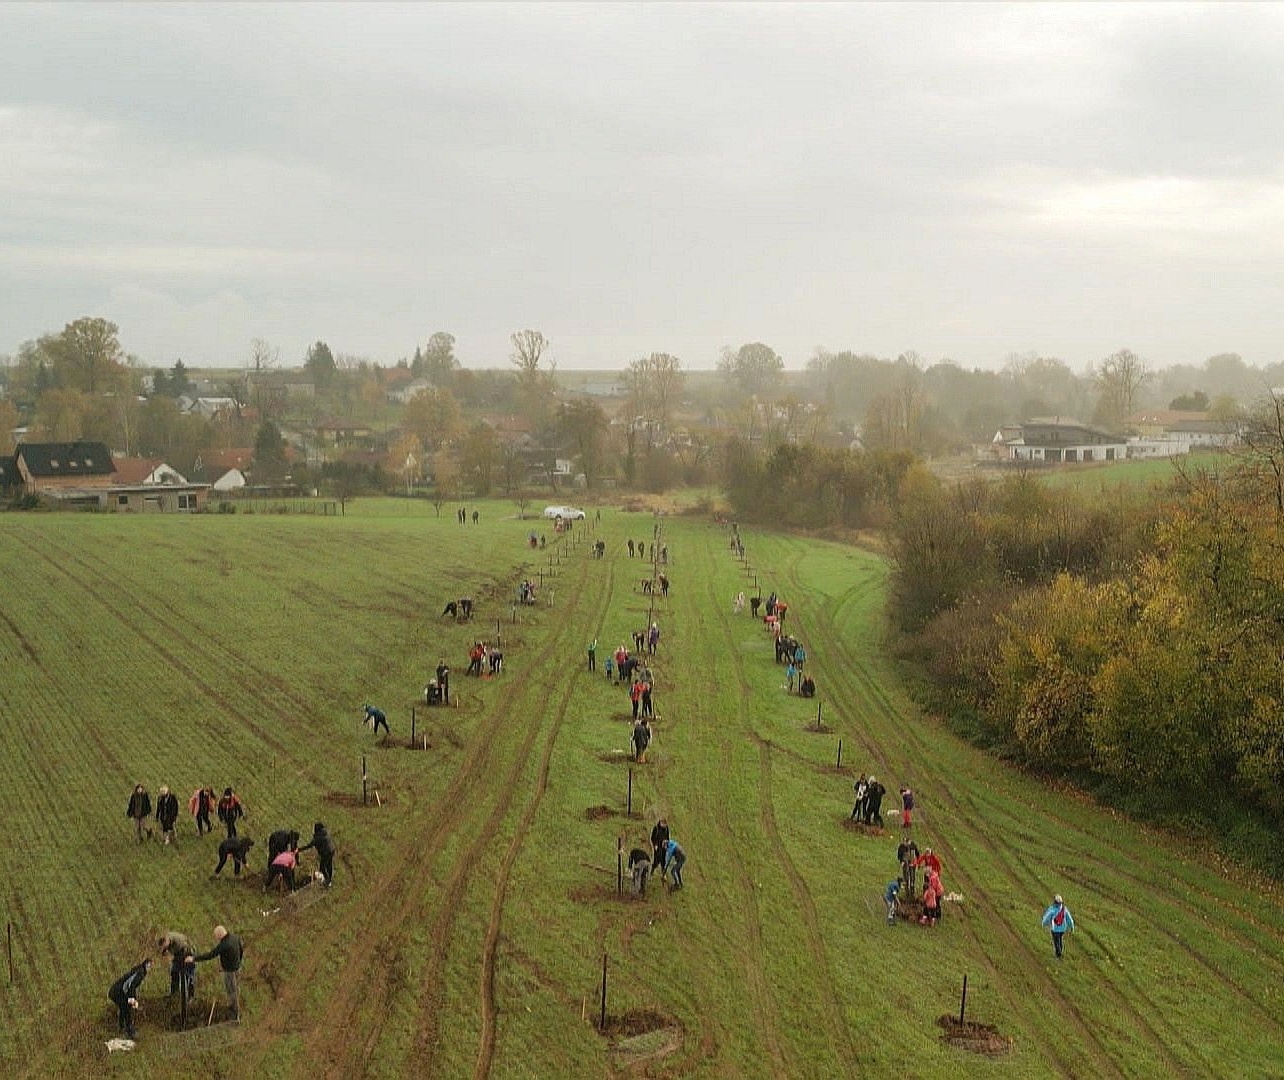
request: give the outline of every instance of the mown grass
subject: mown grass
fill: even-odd
[[[1284,920],[1275,895],[1189,846],[1009,770],[954,737],[944,723],[919,715],[879,647],[884,577],[882,562],[859,550],[745,530],[749,574],[728,552],[724,531],[697,518],[664,519],[674,596],[653,607],[664,633],[656,661],[656,739],[647,765],[633,766],[633,817],[624,816],[629,764],[604,758],[626,748],[627,694],[605,681],[600,660],[653,612],[637,585],[644,565],[623,552],[625,536],[649,537],[655,519],[605,510],[607,559],[592,560],[583,545],[531,553],[513,506],[482,503],[479,527],[407,500],[357,501],[342,519],[267,515],[127,519],[116,515],[12,516],[0,519],[0,571],[9,589],[0,626],[5,834],[20,841],[0,851],[0,894],[18,932],[10,1024],[0,1034],[0,1063],[13,1075],[83,1075],[106,1061],[100,1042],[112,1033],[105,988],[166,927],[189,930],[203,948],[216,921],[246,935],[247,1019],[225,1050],[163,1053],[169,1075],[475,1075],[490,1046],[489,1076],[592,1076],[613,1074],[603,1039],[593,1029],[603,953],[609,957],[610,1010],[655,1009],[682,1029],[680,1050],[652,1065],[663,1076],[864,1076],[912,1066],[917,1073],[1015,1076],[1271,1075],[1283,1044]],[[178,850],[134,846],[123,810],[132,782],[167,783],[185,798],[199,782],[236,785],[249,803],[248,833],[328,821],[341,848],[336,887],[322,903],[269,917],[252,882],[210,881],[214,841],[197,842],[185,814]],[[945,886],[965,896],[933,931],[882,921],[881,888],[895,872],[896,829],[879,838],[844,829],[855,771],[874,770],[889,788],[884,817],[895,821],[896,786],[908,781],[920,800],[915,834],[945,857]],[[817,707],[782,691],[766,631],[747,616],[732,617],[731,599],[753,573],[791,602],[789,621],[806,643],[828,734],[812,732]],[[688,851],[687,889],[670,894],[654,883],[645,900],[615,896],[615,845],[642,846],[658,813]],[[380,702],[403,739],[410,709],[440,654],[462,707],[419,712],[433,748],[428,753],[379,748],[356,721],[364,699]],[[995,1061],[945,1047],[934,1018],[956,1008],[963,973],[969,974],[969,1016],[998,1023],[1016,1050]],[[110,1075],[154,1074],[165,1046],[164,972],[148,979],[143,1041],[136,1056],[105,1062]],[[1053,891],[1064,893],[1079,922],[1065,961],[1058,965],[1037,922]],[[476,634],[505,634],[506,672],[494,681],[463,678],[466,643]],[[363,753],[389,803],[382,811],[338,806],[327,795],[359,793]],[[543,603],[512,620],[511,587],[521,575],[548,574]],[[442,621],[444,599],[472,592],[479,614],[471,627]],[[585,671],[585,646],[599,640],[599,673]],[[202,970],[201,1003],[208,1009],[217,974]],[[494,940],[493,990],[486,990],[486,942]],[[484,1001],[493,996],[494,1043],[487,1043]]]

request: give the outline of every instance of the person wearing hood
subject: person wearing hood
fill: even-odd
[[[323,822],[316,822],[311,840],[305,845],[298,849],[300,852],[311,849],[315,849],[318,855],[320,872],[323,874],[324,884],[327,888],[332,885],[333,873],[333,863],[335,852],[335,846]]]
[[[1074,930],[1074,920],[1061,895],[1057,894],[1053,898],[1052,904],[1046,909],[1041,921],[1042,926],[1051,931],[1055,957],[1060,960],[1063,956],[1064,938],[1065,934]]]

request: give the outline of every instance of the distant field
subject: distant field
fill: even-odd
[[[1170,459],[1162,459],[1084,464],[1044,469],[1037,473],[1049,487],[1075,488],[1088,493],[1130,487],[1146,487],[1168,483],[1177,476],[1179,469],[1197,470],[1223,468],[1232,461],[1228,455],[1220,453],[1197,453]]]
[[[14,930],[15,981],[0,1042],[4,1075],[585,1077],[629,1074],[733,1077],[1278,1075],[1284,1041],[1284,920],[1278,896],[1221,868],[1201,852],[1007,770],[914,711],[879,645],[885,566],[860,550],[743,529],[749,571],[730,554],[724,530],[698,517],[657,519],[607,508],[561,544],[542,523],[515,520],[512,503],[482,503],[478,527],[404,500],[358,500],[342,518],[258,514],[221,516],[13,515],[1,516],[0,705],[6,751],[0,762],[6,844],[0,851],[0,899]],[[199,784],[235,785],[247,802],[249,835],[326,820],[339,846],[335,888],[315,902],[264,897],[260,847],[249,880],[212,880],[214,839],[197,840],[184,812],[178,849],[134,845],[124,806],[135,781],[188,793]],[[140,1050],[108,1059],[102,1044],[115,1030],[105,991],[165,927],[189,931],[205,949],[219,920],[246,936],[245,1018],[241,1026],[173,1033],[161,968],[144,984]],[[880,895],[895,871],[895,830],[878,839],[844,827],[853,779],[870,768],[886,783],[889,822],[900,782],[916,790],[918,842],[943,854],[945,887],[963,894],[936,929],[884,924]],[[649,764],[634,767],[629,818],[628,695],[585,669],[585,646],[596,636],[600,658],[653,615],[663,632],[656,668],[657,733]],[[756,580],[786,597],[819,686],[821,710],[784,692],[767,633],[730,601]],[[690,855],[683,892],[653,886],[644,901],[615,895],[617,838],[638,845],[662,812]],[[1015,1040],[1009,1054],[985,1059],[943,1044],[935,1019],[957,1009],[963,974],[969,975],[968,1014]],[[411,710],[439,657],[448,657],[459,708],[416,711],[429,750],[407,750]],[[625,538],[650,542],[658,523],[672,556],[668,602],[640,591],[645,564],[626,555]],[[1060,965],[1037,921],[1053,891],[1065,893],[1079,926]],[[496,680],[464,678],[468,642],[497,632],[507,660]],[[388,712],[394,738],[381,745],[357,721],[365,700]],[[594,1029],[605,953],[612,1025],[633,1036],[605,1038]],[[444,601],[470,593],[478,608],[470,626],[441,618]],[[543,577],[539,606],[513,612],[516,581]],[[208,1014],[220,980],[204,965],[196,1010]],[[361,755],[382,806],[361,807]],[[547,532],[550,548],[529,550],[529,528]],[[601,537],[608,556],[591,559],[588,540]]]

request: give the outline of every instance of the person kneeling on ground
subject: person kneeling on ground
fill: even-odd
[[[814,679],[809,675],[805,675],[800,683],[799,692],[800,696],[804,698],[814,698],[816,690]]]

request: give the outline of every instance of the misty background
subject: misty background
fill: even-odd
[[[1267,5],[133,5],[3,5],[0,9],[0,352],[89,314],[118,323],[123,347],[147,365],[243,366],[255,338],[274,342],[285,364],[300,364],[314,341],[386,364],[407,356],[433,329],[450,329],[465,367],[506,367],[513,329],[539,326],[559,368],[618,368],[657,349],[677,355],[687,369],[712,369],[723,346],[764,340],[795,370],[822,348],[998,368],[1012,352],[1059,357],[1077,371],[1126,346],[1158,368],[1234,351],[1255,367],[1280,362],[1284,190],[1280,186],[1283,10]]]

